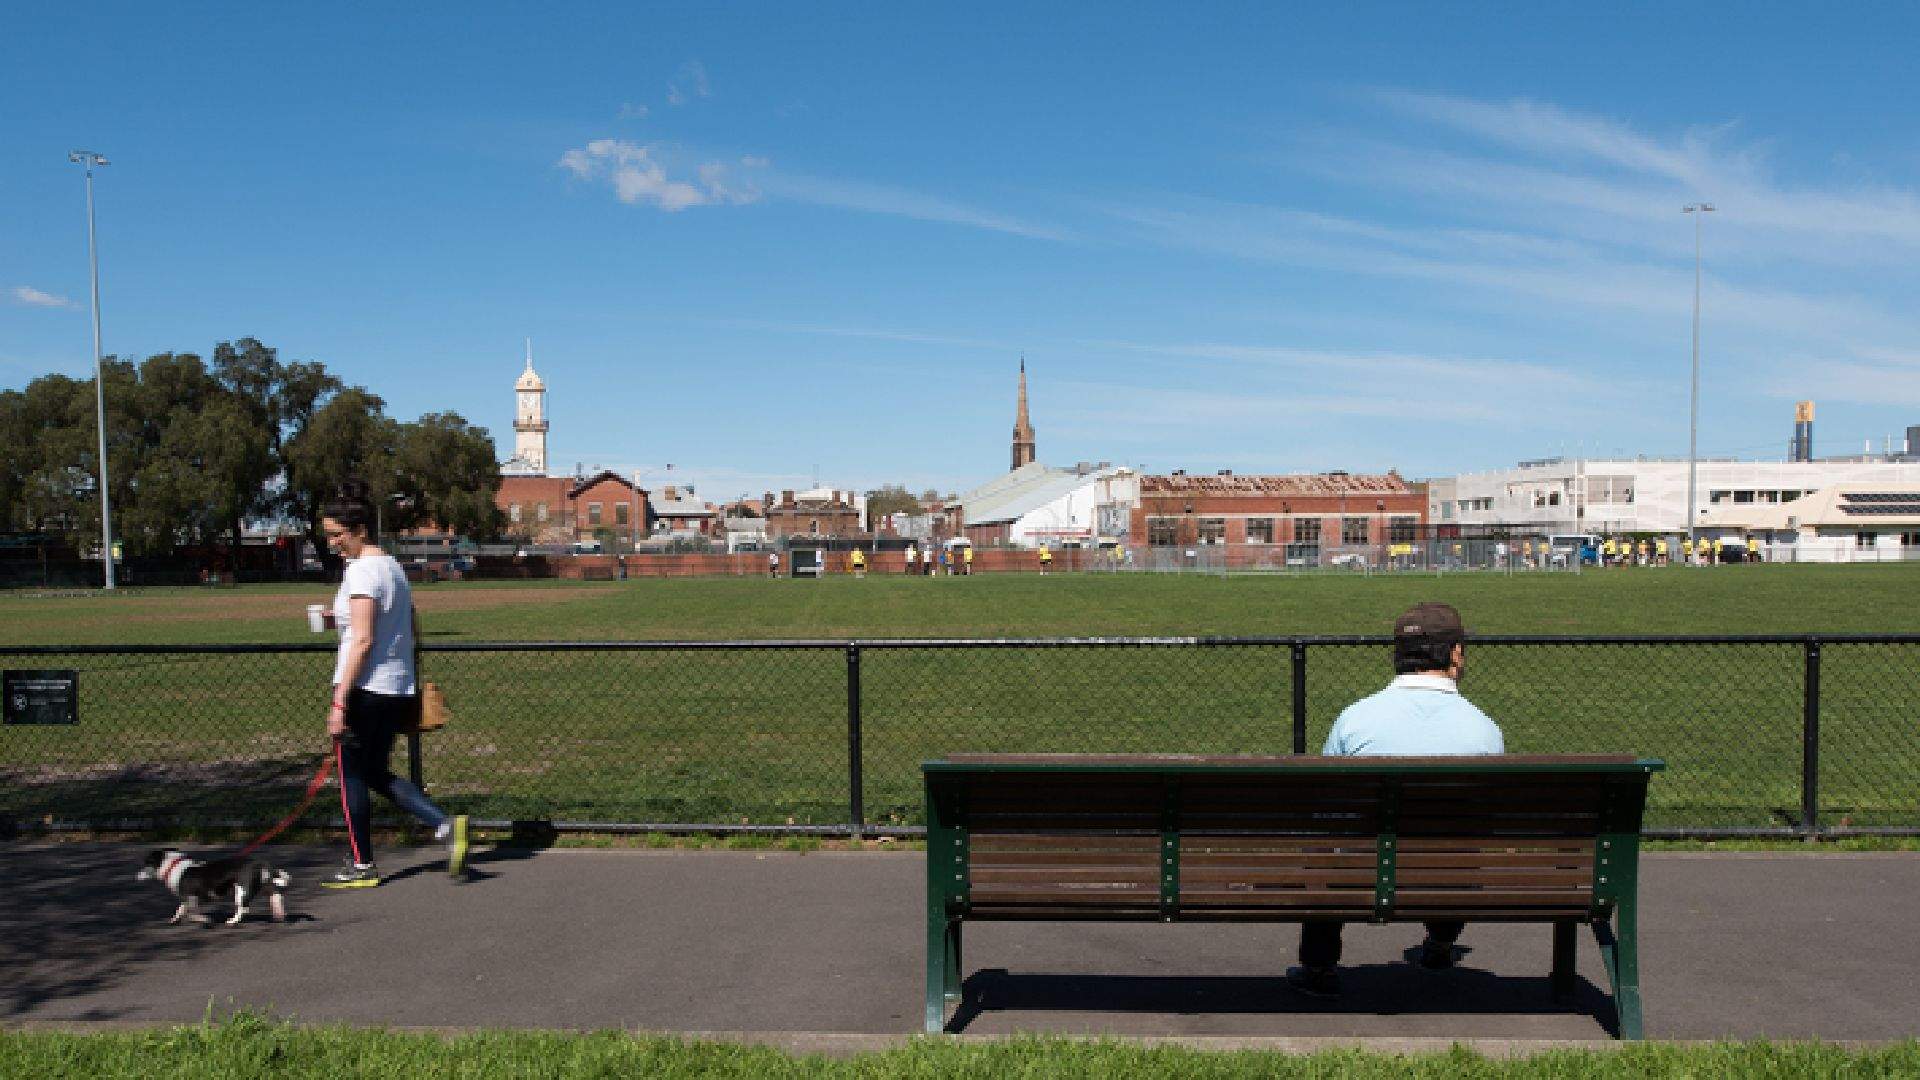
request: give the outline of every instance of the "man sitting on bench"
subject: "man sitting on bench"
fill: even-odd
[[[1335,722],[1323,749],[1323,755],[1404,756],[1499,754],[1505,751],[1500,727],[1461,695],[1457,685],[1464,666],[1464,628],[1457,610],[1443,603],[1422,603],[1400,616],[1393,625],[1395,678],[1388,687],[1347,707]],[[1340,989],[1337,965],[1341,955],[1343,922],[1310,921],[1303,924],[1299,950],[1300,966],[1287,970],[1287,981],[1297,990],[1315,997],[1336,997]],[[1427,935],[1420,952],[1420,965],[1430,969],[1448,968],[1454,963],[1454,945],[1465,924],[1457,921],[1426,922]]]

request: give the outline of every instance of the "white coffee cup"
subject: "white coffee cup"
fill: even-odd
[[[314,604],[307,607],[307,619],[310,631],[316,633],[322,632],[327,629],[328,614],[324,606],[319,604]]]

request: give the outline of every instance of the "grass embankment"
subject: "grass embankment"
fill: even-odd
[[[1346,1049],[1299,1056],[1263,1051],[1210,1052],[1130,1042],[1024,1038],[1001,1042],[917,1040],[897,1049],[834,1060],[736,1044],[598,1033],[484,1032],[453,1037],[343,1028],[302,1028],[243,1017],[231,1021],[136,1033],[0,1033],[0,1075],[48,1078],[169,1076],[179,1078],[397,1076],[420,1077],[581,1077],[585,1076],[838,1078],[989,1076],[1099,1077],[1160,1075],[1201,1078],[1280,1077],[1445,1077],[1449,1078],[1786,1076],[1799,1077],[1908,1077],[1920,1072],[1920,1045],[1912,1042],[1874,1049],[1850,1049],[1815,1043],[1730,1043],[1690,1046],[1651,1043],[1592,1050],[1556,1050],[1525,1058],[1494,1060],[1457,1048],[1448,1053],[1393,1055]]]
[[[1115,635],[1380,634],[1408,603],[1435,597],[1455,602],[1478,632],[1561,634],[1906,631],[1920,566],[1721,567],[1564,574],[1254,578],[1105,575],[801,581],[721,580],[438,586],[418,590],[430,641]],[[443,804],[484,817],[599,821],[829,823],[847,820],[846,654],[831,648],[806,651],[429,653],[426,674],[447,686],[458,720],[426,741],[426,779]],[[960,750],[1283,752],[1291,746],[1292,667],[1286,649],[1232,646],[1205,648],[1002,650],[871,649],[861,659],[866,805],[874,823],[918,821],[918,761]],[[51,657],[28,664],[81,670],[80,727],[0,729],[0,817],[156,818],[184,822],[278,817],[316,764],[330,654]],[[1483,646],[1473,651],[1465,690],[1502,724],[1513,751],[1628,751],[1667,759],[1671,770],[1653,784],[1651,825],[1776,825],[1798,820],[1803,653],[1797,645]],[[1909,724],[1920,703],[1914,646],[1828,646],[1823,657],[1822,809],[1828,824],[1901,824],[1920,819],[1909,777],[1920,772],[1920,745]],[[300,610],[325,591],[270,587],[59,599],[0,597],[0,643],[309,641]],[[1314,647],[1307,679],[1309,746],[1316,749],[1341,707],[1385,682],[1388,661],[1378,648]]]

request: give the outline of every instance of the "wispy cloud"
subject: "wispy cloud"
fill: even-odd
[[[23,285],[12,288],[9,294],[14,302],[26,306],[50,308],[72,308],[78,306],[76,302],[66,297],[50,293],[28,286]]]
[[[699,60],[691,60],[684,64],[669,83],[668,92],[668,103],[676,108],[696,98],[707,98],[711,96],[710,84],[706,70]]]
[[[775,171],[756,176],[756,183],[771,196],[791,201],[868,213],[983,229],[1033,239],[1064,241],[1070,239],[1068,232],[942,197],[891,186],[849,180],[825,178]]]
[[[625,102],[620,106],[616,118],[620,120],[637,120],[646,119],[650,114],[650,109],[647,105]]]
[[[607,182],[623,203],[652,205],[670,213],[697,206],[746,204],[757,201],[761,194],[751,185],[734,181],[729,165],[713,160],[696,166],[692,176],[670,177],[657,145],[641,145],[619,139],[601,139],[563,153],[557,164],[581,180]]]

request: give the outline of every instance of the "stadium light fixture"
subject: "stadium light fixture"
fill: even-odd
[[[99,490],[101,503],[102,554],[105,590],[115,589],[114,554],[112,540],[107,451],[104,410],[104,380],[101,349],[101,324],[93,191],[93,169],[110,164],[105,156],[89,150],[74,150],[69,153],[68,162],[82,165],[85,170],[88,220],[88,235],[93,333],[93,347],[96,371],[96,411],[99,465]]]
[[[1712,205],[1701,202],[1683,207],[1683,212],[1692,215],[1695,225],[1696,255],[1696,271],[1693,310],[1690,426],[1689,444],[1686,536],[1690,542],[1696,540],[1697,518],[1697,440],[1699,389],[1699,362],[1701,287],[1701,223],[1706,213],[1716,211]]]

